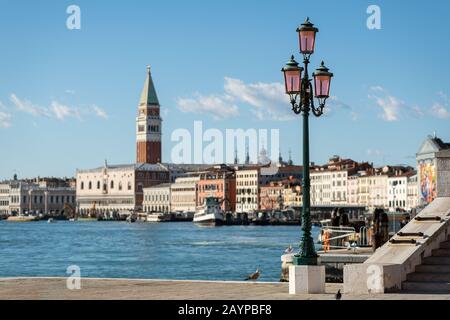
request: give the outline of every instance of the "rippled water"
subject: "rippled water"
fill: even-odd
[[[69,265],[78,265],[81,269],[81,276],[88,277],[115,278],[192,279],[215,280],[243,280],[246,275],[260,268],[261,272],[261,281],[279,281],[281,268],[280,257],[286,247],[290,244],[296,248],[300,235],[300,226],[226,226],[215,228],[199,227],[191,223],[162,223],[156,224],[144,223],[106,222],[68,222],[60,221],[50,224],[46,222],[18,223],[0,221],[0,277],[23,276],[67,276],[66,270]],[[318,230],[314,228],[313,232],[315,240]]]

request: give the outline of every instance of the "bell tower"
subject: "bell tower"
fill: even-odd
[[[136,133],[137,153],[136,162],[154,164],[162,162],[161,153],[162,148],[161,143],[161,128],[162,120],[160,116],[160,107],[155,88],[152,79],[150,65],[147,68],[147,75],[145,83],[138,106],[138,114],[136,120]]]

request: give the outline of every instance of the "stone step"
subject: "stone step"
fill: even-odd
[[[412,273],[407,275],[407,281],[414,282],[450,282],[450,272],[444,273],[425,273],[415,272],[417,273]]]
[[[445,249],[450,249],[450,241],[445,241],[440,244],[440,248]]]
[[[416,266],[416,272],[422,272],[429,273],[427,272],[438,273],[450,273],[450,267],[449,265],[429,264],[424,264]]]
[[[432,257],[427,257],[423,259],[423,264],[430,265],[449,265],[450,268],[450,257],[440,257],[430,256]]]
[[[436,249],[432,250],[432,256],[435,257],[450,257],[450,249],[446,249],[440,248],[441,249]]]
[[[428,292],[450,293],[450,283],[446,282],[417,282],[407,281],[402,283],[402,289],[405,291]]]

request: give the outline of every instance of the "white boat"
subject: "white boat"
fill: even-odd
[[[160,213],[154,213],[152,214],[148,214],[146,218],[146,221],[149,222],[163,222],[168,221],[170,220],[170,216],[168,214]]]
[[[222,225],[224,221],[224,215],[218,198],[213,197],[209,197],[205,199],[205,204],[197,209],[195,215],[194,213],[193,222],[197,224],[215,226]]]
[[[53,218],[49,218],[47,221],[47,223],[53,223],[54,221],[54,219]]]

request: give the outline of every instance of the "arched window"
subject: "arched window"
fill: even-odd
[[[81,182],[81,187],[80,187],[82,191],[84,188],[84,182]]]
[[[97,189],[100,189],[100,181],[97,181]]]
[[[131,190],[132,189],[131,182],[128,182],[128,190]]]
[[[92,187],[92,183],[93,182],[89,181],[88,187],[91,191]]]
[[[111,181],[110,184],[110,188],[113,189],[114,189],[114,181]]]
[[[118,187],[120,192],[122,189],[122,182],[119,182],[119,186]]]

